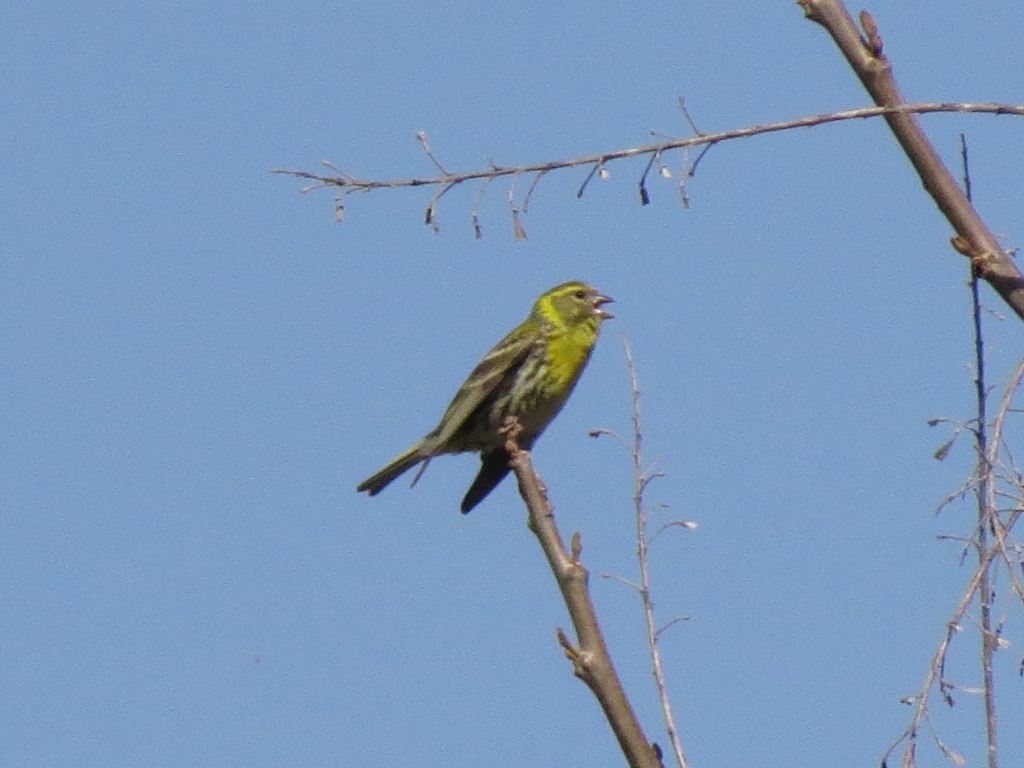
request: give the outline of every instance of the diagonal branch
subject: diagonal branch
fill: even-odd
[[[592,691],[600,704],[631,768],[662,768],[660,749],[648,742],[619,680],[600,629],[588,588],[588,573],[579,560],[581,546],[579,534],[574,534],[571,541],[571,554],[567,551],[556,526],[552,508],[546,497],[546,490],[532,466],[529,453],[519,448],[517,441],[518,423],[513,421],[506,429],[510,466],[517,479],[520,493],[529,510],[528,526],[538,539],[554,575],[573,623],[578,645],[574,645],[562,630],[558,630],[559,643],[573,664],[574,672]]]
[[[983,221],[942,161],[910,111],[895,110],[884,114],[884,118],[918,174],[924,187],[958,235],[952,240],[955,249],[969,257],[978,276],[987,281],[1019,316],[1024,320],[1024,277]],[[884,54],[882,40],[874,19],[865,10],[860,13],[861,32],[840,0],[797,0],[807,18],[820,24],[827,30],[875,103],[881,107],[895,108],[905,104],[892,72],[892,66]]]

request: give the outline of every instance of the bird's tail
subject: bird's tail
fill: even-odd
[[[460,509],[463,514],[468,513],[493,490],[510,471],[510,456],[504,448],[494,448],[481,454],[481,467],[476,477],[467,492],[461,503]]]
[[[373,497],[394,480],[420,462],[428,460],[430,456],[424,456],[421,451],[421,445],[418,443],[394,459],[370,477],[363,481],[357,488],[357,492],[366,492]]]

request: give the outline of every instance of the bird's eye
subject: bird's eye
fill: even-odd
[[[584,290],[580,289],[575,292],[574,296],[578,299],[582,300],[585,298],[586,294]]]

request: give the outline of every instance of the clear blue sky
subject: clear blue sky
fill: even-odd
[[[621,674],[651,737],[663,743],[634,594],[597,573],[634,574],[629,458],[612,440],[589,440],[588,429],[628,430],[629,394],[619,334],[630,336],[641,378],[648,453],[665,474],[649,495],[700,528],[660,538],[652,563],[660,615],[689,614],[664,640],[668,676],[685,745],[695,768],[872,765],[910,714],[897,700],[916,691],[965,578],[955,545],[934,537],[970,531],[969,507],[931,514],[972,463],[965,443],[942,465],[930,457],[949,429],[926,427],[928,418],[972,416],[967,264],[948,247],[949,232],[880,121],[864,121],[730,143],[713,149],[689,187],[692,209],[681,211],[671,180],[651,179],[651,206],[636,203],[641,161],[617,163],[577,201],[581,172],[545,178],[523,220],[530,239],[513,242],[502,182],[489,187],[481,207],[484,240],[473,239],[469,214],[478,188],[452,190],[439,208],[440,236],[421,223],[428,190],[349,196],[345,223],[333,224],[331,192],[299,196],[300,183],[268,172],[278,166],[314,169],[323,158],[362,178],[430,173],[414,135],[425,129],[439,158],[454,170],[559,158],[647,143],[650,131],[688,135],[675,101],[682,94],[702,131],[722,130],[867,104],[867,98],[825,34],[789,2],[749,4],[500,2],[74,4],[38,1],[0,11],[0,727],[0,761],[6,766],[580,766],[622,764],[599,710],[554,643],[565,614],[509,481],[466,518],[456,507],[477,466],[473,456],[436,460],[414,490],[401,481],[373,500],[353,492],[358,482],[431,427],[476,359],[524,316],[537,293],[567,279],[585,279],[616,298],[615,314],[571,403],[534,451],[564,531],[581,530],[594,593]],[[908,99],[1024,102],[1024,6],[1010,2],[879,3],[870,5]],[[959,130],[970,136],[977,204],[1009,248],[1023,244],[1024,123],[1018,118],[931,116],[923,121],[944,156],[955,163]],[[1020,612],[1010,613],[1010,650],[999,655],[1006,765],[1023,752]],[[944,739],[980,764],[978,700],[962,693],[952,714],[934,706]],[[1021,323],[988,317],[994,378],[1021,354]],[[958,637],[949,672],[962,685],[976,685],[974,634]]]

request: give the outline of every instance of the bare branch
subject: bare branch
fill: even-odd
[[[848,120],[917,113],[979,113],[1024,116],[1024,106],[992,103],[949,103],[929,102],[889,106],[860,108],[709,134],[700,134],[694,137],[670,139],[657,143],[568,159],[509,166],[490,165],[486,168],[462,173],[449,173],[431,156],[432,161],[441,171],[442,175],[382,180],[364,180],[342,172],[325,161],[323,165],[335,171],[333,175],[284,168],[272,169],[272,173],[291,176],[315,182],[299,190],[304,193],[323,188],[335,187],[348,192],[444,185],[530,173],[545,174],[555,170],[592,166],[591,176],[612,161],[634,157],[666,153],[672,150],[713,144],[770,133]]]
[[[418,132],[416,137],[425,153],[442,174],[450,175],[446,168],[441,164],[431,150],[427,141],[426,133],[423,131]]]
[[[673,527],[677,527],[689,530],[695,530],[698,526],[697,522],[681,520],[671,520],[658,528],[653,535],[648,538],[648,544],[652,543],[666,530]]]
[[[582,197],[587,186],[595,174],[599,174],[603,179],[608,178],[607,171],[604,166],[605,160],[605,156],[600,156],[595,160],[593,167],[584,180],[578,189],[576,195],[578,199]]]
[[[533,468],[528,451],[520,450],[517,440],[521,427],[513,417],[506,427],[506,448],[510,457],[510,467],[516,476],[520,493],[528,509],[528,526],[540,543],[554,575],[571,618],[579,645],[574,645],[562,630],[558,630],[558,641],[573,664],[574,672],[596,696],[631,768],[663,768],[658,748],[648,742],[618,678],[601,632],[587,586],[588,572],[577,558],[581,547],[578,534],[573,535],[572,554],[567,552],[557,528],[552,508],[546,496],[546,490]]]
[[[686,615],[680,615],[673,618],[657,629],[655,636],[659,638],[666,631],[676,624],[690,619],[690,617]]]
[[[634,472],[634,487],[633,500],[640,582],[638,589],[642,601],[648,645],[652,664],[652,671],[668,736],[679,767],[687,768],[687,763],[680,740],[668,694],[658,640],[662,632],[680,619],[674,619],[660,628],[656,628],[653,601],[650,584],[648,553],[649,542],[647,538],[644,493],[650,481],[660,475],[644,472],[642,449],[643,438],[640,415],[640,396],[638,379],[628,340],[623,335],[623,346],[631,385],[633,440],[631,452]]]
[[[534,191],[542,178],[548,171],[541,171],[536,173],[535,177],[530,186],[524,199],[521,209],[524,213],[528,212],[529,204]]]
[[[638,592],[642,591],[641,586],[629,580],[615,574],[607,573],[603,573],[600,575],[604,578],[616,581]]]
[[[916,745],[922,723],[926,724],[936,745],[947,758],[959,765],[963,758],[944,744],[934,729],[928,710],[929,697],[937,685],[941,698],[952,706],[952,690],[966,690],[949,681],[945,675],[946,660],[953,637],[960,632],[969,608],[977,597],[982,608],[990,601],[992,570],[997,561],[1006,562],[1011,573],[1020,568],[1020,558],[1009,553],[1016,547],[1009,540],[1009,532],[1024,513],[1024,486],[1019,481],[1019,473],[1014,471],[1011,478],[1016,488],[1016,504],[1004,520],[999,517],[992,496],[998,478],[999,454],[1006,418],[1013,412],[1012,401],[1024,377],[1024,358],[1011,373],[985,441],[988,450],[980,453],[981,436],[987,433],[979,428],[975,433],[979,446],[979,460],[969,481],[957,493],[960,497],[973,488],[980,513],[971,538],[947,537],[964,543],[965,551],[972,550],[977,553],[978,561],[953,613],[947,621],[943,636],[931,661],[924,681],[918,692],[902,700],[915,708],[907,729],[884,751],[883,762],[903,743],[902,765],[909,767],[916,765]],[[983,678],[982,693],[992,690],[991,678],[984,673],[985,655],[990,656],[999,639],[990,622],[986,622],[984,612],[978,625],[982,635],[983,653]],[[1024,590],[1014,572],[1010,583],[1024,602]],[[991,532],[996,540],[992,545],[985,546],[987,532]],[[989,747],[995,747],[994,731],[990,736]],[[990,765],[995,755],[994,748],[989,750]],[[979,417],[984,416],[984,407],[979,404]],[[983,384],[976,391],[988,393]],[[994,711],[994,704],[988,704],[986,708]]]
[[[685,104],[685,100],[682,96],[678,96],[677,101],[679,108],[694,134],[700,136],[704,133],[697,127],[688,110]]]
[[[1024,277],[983,221],[944,164],[910,111],[892,111],[883,115],[895,137],[916,170],[924,187],[958,235],[951,242],[957,251],[969,257],[979,276],[990,284],[1019,316],[1024,320]],[[866,11],[860,14],[863,36],[841,0],[797,0],[807,17],[827,30],[875,103],[882,107],[892,108],[905,105],[888,60],[882,51],[882,40],[875,20]]]
[[[512,221],[514,238],[517,242],[526,240],[527,236],[525,230],[522,225],[519,215],[519,210],[516,208],[514,200],[514,182],[516,177],[513,176],[509,186],[508,197],[508,204]]]
[[[474,235],[476,239],[482,239],[482,229],[479,220],[479,207],[488,186],[492,179],[485,179],[482,184],[478,193],[471,211],[471,219],[474,231]]]
[[[649,204],[650,200],[649,194],[646,185],[646,180],[650,170],[655,162],[659,159],[660,153],[652,153],[649,161],[644,170],[638,183],[641,205],[645,206]]]
[[[437,233],[440,231],[437,223],[436,214],[436,205],[440,198],[452,188],[455,184],[439,185],[433,196],[426,207],[424,216],[426,224],[432,227],[433,231]]]

